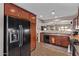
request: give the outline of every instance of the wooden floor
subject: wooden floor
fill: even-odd
[[[45,47],[45,44],[43,43],[37,43],[37,47],[36,48],[31,54],[33,56],[69,56],[67,54],[60,51],[61,50],[57,50],[54,48],[50,48]],[[47,46],[49,47],[49,45]]]

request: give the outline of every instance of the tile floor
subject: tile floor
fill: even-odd
[[[43,43],[37,43],[36,49],[33,51],[32,51],[31,55],[34,56],[68,56],[67,49],[68,48],[59,47],[54,45]]]

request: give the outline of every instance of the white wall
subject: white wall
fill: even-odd
[[[3,25],[4,21],[3,23],[4,17],[3,16],[4,12],[3,14],[4,10],[3,7],[4,9],[4,7],[2,3],[0,3],[0,56],[4,55],[3,54],[3,29],[4,25],[3,27],[4,23]]]
[[[40,20],[38,19],[36,19],[36,32],[38,33],[37,37],[38,35],[38,42],[40,42],[40,38],[41,26],[42,24]]]

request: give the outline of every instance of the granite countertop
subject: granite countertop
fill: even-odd
[[[65,34],[57,33],[44,33],[44,35],[52,35],[63,36],[69,36],[69,34]]]

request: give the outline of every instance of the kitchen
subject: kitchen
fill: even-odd
[[[26,4],[22,3],[3,3],[5,4],[1,4],[2,9],[4,5],[4,12],[3,10],[1,11],[0,12],[2,12],[1,16],[2,15],[4,19],[5,20],[1,19],[2,24],[1,22],[0,24],[1,28],[1,32],[2,31],[0,35],[3,35],[0,41],[1,42],[0,45],[0,55],[9,56],[61,56],[59,55],[64,56],[70,56],[70,54],[68,52],[68,45],[70,44],[69,39],[73,32],[75,31],[79,32],[79,7],[78,9],[79,4],[78,3],[72,4],[74,3],[63,3],[65,4],[59,3],[44,3],[46,4],[42,3],[35,3],[37,4],[29,3],[30,4],[24,3]],[[79,34],[76,38],[79,40]],[[5,43],[2,43],[3,42]],[[42,49],[44,50],[41,50]]]

